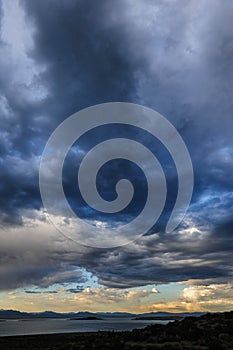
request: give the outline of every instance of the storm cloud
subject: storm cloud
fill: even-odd
[[[233,51],[233,4],[229,1],[171,1],[90,1],[23,0],[10,2],[3,1],[0,8],[1,26],[0,51],[0,116],[1,120],[0,141],[0,179],[1,261],[0,288],[4,290],[32,285],[46,288],[58,283],[86,283],[85,277],[78,270],[84,268],[98,278],[99,283],[110,288],[125,288],[145,285],[184,281],[191,279],[214,279],[223,280],[232,278],[233,211],[233,144],[232,140],[233,120],[233,77],[232,55]],[[153,108],[162,114],[177,128],[187,145],[193,162],[195,179],[193,198],[186,217],[178,229],[170,235],[163,233],[163,221],[167,219],[176,196],[177,180],[171,170],[169,184],[169,199],[159,225],[147,235],[127,246],[116,249],[101,249],[87,248],[66,240],[52,229],[43,212],[39,189],[38,173],[40,157],[49,136],[60,123],[73,113],[86,107],[101,103],[118,101],[133,102]],[[112,188],[115,182],[124,175],[131,176],[139,190],[132,206],[123,215],[126,221],[138,212],[144,203],[144,178],[142,173],[131,164],[118,162],[106,165],[99,177],[99,184],[104,196],[111,198]],[[134,129],[108,127],[97,130],[80,141],[79,147],[85,152],[93,145],[115,135],[120,131],[122,135],[139,140],[159,155],[169,174],[172,163],[162,147],[158,147],[157,141]],[[64,187],[71,203],[78,195],[73,191],[76,174],[73,170],[72,162],[77,155],[71,151],[65,165]],[[81,215],[93,220],[115,221],[112,217],[98,216],[81,201],[78,205]]]

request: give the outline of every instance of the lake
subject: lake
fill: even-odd
[[[86,332],[109,331],[129,331],[136,328],[143,328],[150,324],[166,324],[170,321],[156,320],[134,320],[130,318],[118,318],[108,318],[100,320],[82,320],[60,319],[34,318],[36,319],[16,319],[0,320],[0,336],[26,335],[39,334],[69,333],[74,332]]]

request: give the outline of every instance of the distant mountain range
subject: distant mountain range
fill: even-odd
[[[179,313],[159,312],[155,312],[140,314],[136,314],[124,312],[99,312],[95,313],[87,312],[78,312],[62,313],[58,313],[51,311],[47,311],[36,313],[32,313],[22,312],[14,310],[6,310],[0,309],[0,319],[11,319],[34,318],[78,318],[99,317],[103,318],[112,317],[119,317],[146,318],[165,318],[172,317],[170,318],[179,317],[194,316],[198,317],[206,313],[203,312],[185,313]]]

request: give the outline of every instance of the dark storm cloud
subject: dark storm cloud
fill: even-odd
[[[41,153],[46,140],[49,134],[60,121],[72,113],[84,107],[98,103],[117,100],[130,100],[135,89],[134,66],[127,54],[127,39],[123,28],[121,29],[118,24],[108,20],[108,8],[110,4],[86,1],[75,2],[36,1],[32,3],[27,1],[25,3],[30,20],[35,24],[35,46],[30,55],[39,64],[45,64],[46,70],[36,78],[42,80],[48,90],[48,97],[41,100],[39,106],[37,102],[31,103],[23,101],[17,91],[19,87],[10,85],[6,74],[2,72],[3,87],[2,114],[1,118],[3,122],[1,126],[2,134],[0,151],[2,155],[1,183],[4,185],[1,189],[1,208],[3,221],[20,223],[20,209],[31,208],[38,209],[41,205],[38,188],[38,161],[34,172],[29,170],[33,161],[32,158]],[[22,159],[28,161],[28,172],[21,174]],[[5,105],[7,109],[3,115]],[[52,5],[53,11],[49,11]],[[36,88],[34,94],[38,93]]]
[[[28,251],[26,247],[16,247],[14,251],[10,253],[2,249],[0,253],[0,260],[1,264],[0,269],[0,290],[6,290],[34,285],[40,288],[48,288],[49,286],[56,285],[64,286],[73,283],[84,283],[87,281],[86,277],[80,269],[74,266],[71,266],[70,262],[66,264],[60,261],[56,261],[53,256],[50,256],[50,253],[46,247],[42,247],[38,244]],[[13,246],[15,242],[11,241],[11,246]],[[44,249],[42,252],[38,247]]]
[[[0,0],[0,28],[1,30],[2,18],[2,3]]]
[[[128,41],[124,26],[120,25],[119,21],[120,9],[114,1],[105,1],[95,2],[89,1],[37,1],[31,2],[25,1],[26,8],[31,19],[36,24],[36,32],[34,36],[36,45],[32,53],[35,60],[48,66],[43,77],[46,81],[50,93],[46,106],[52,115],[56,115],[55,124],[80,109],[94,104],[118,100],[129,101],[135,93],[136,81],[134,74],[137,64],[130,56],[128,50]],[[111,18],[117,12],[117,22]]]
[[[99,277],[99,281],[109,287],[116,287],[121,288],[145,285],[146,284],[163,283],[183,281],[190,279],[217,279],[222,280],[227,279],[231,280],[233,276],[233,260],[232,256],[233,242],[233,221],[220,224],[212,232],[210,227],[207,232],[202,235],[196,232],[192,234],[183,232],[160,236],[148,236],[141,240],[139,240],[128,246],[112,251],[90,251],[84,255],[86,268],[90,269],[93,273]]]
[[[15,84],[10,69],[5,69],[5,63],[0,66],[1,110],[0,167],[0,219],[5,223],[21,224],[27,209],[39,209],[41,205],[38,184],[38,172],[39,158],[48,137],[57,125],[71,114],[84,107],[103,102],[120,101],[142,103],[161,112],[176,126],[187,144],[194,164],[195,184],[193,203],[188,213],[190,221],[185,221],[177,232],[170,236],[162,233],[155,237],[149,236],[129,246],[115,250],[100,250],[69,247],[66,251],[63,240],[61,246],[55,241],[50,249],[35,252],[37,259],[22,255],[21,265],[17,264],[19,258],[2,254],[1,288],[5,289],[33,284],[44,287],[59,283],[78,282],[79,278],[70,266],[82,266],[96,275],[101,283],[111,287],[125,287],[190,279],[230,277],[232,262],[232,207],[233,175],[232,168],[233,150],[232,137],[233,85],[231,60],[233,51],[232,26],[233,6],[231,2],[209,1],[203,2],[197,7],[196,2],[139,1],[134,3],[126,1],[59,1],[35,0],[22,2],[21,6],[26,12],[28,27],[33,33],[34,44],[27,54],[35,64],[43,67],[43,71],[36,73],[33,92],[35,96],[39,93],[39,82],[46,88],[45,96],[36,100],[29,100],[21,95],[21,86]],[[107,184],[108,177],[119,171],[119,178],[134,168],[115,164],[112,170],[106,166],[99,180],[107,196],[112,187]],[[115,133],[108,129],[82,141],[83,150]],[[139,132],[124,130],[125,134],[138,138],[148,146],[153,142]],[[170,199],[173,204],[177,179],[170,177]],[[183,230],[197,225],[201,232],[188,236]],[[7,62],[6,44],[1,41],[1,56]],[[138,195],[136,203],[130,214],[137,210],[143,196]],[[73,168],[69,167],[68,158],[67,182],[69,182]],[[72,187],[67,186],[67,192],[73,201]],[[83,204],[84,217],[90,214]],[[139,183],[142,178],[140,173],[136,179]],[[45,267],[40,266],[42,259]]]
[[[217,150],[226,148],[230,141],[230,133],[232,102],[230,98],[233,80],[229,80],[231,43],[230,4],[229,11],[215,1],[210,15],[205,15],[205,5],[201,8],[199,21],[192,14],[193,3],[184,2],[181,12],[177,2],[170,4],[165,2],[145,3],[140,2],[132,7],[126,2],[103,1],[99,2],[87,1],[32,1],[23,1],[29,22],[33,27],[34,46],[29,53],[36,63],[45,67],[37,77],[47,88],[47,96],[38,102],[23,101],[14,86],[9,86],[3,73],[5,99],[10,107],[13,118],[5,117],[3,126],[2,149],[3,169],[1,182],[4,186],[1,205],[4,221],[20,222],[20,208],[30,208],[38,209],[41,205],[38,188],[38,161],[33,173],[22,178],[12,166],[11,159],[6,158],[10,151],[31,163],[31,157],[40,154],[44,144],[51,131],[64,119],[72,113],[84,107],[98,103],[113,101],[122,101],[143,102],[162,112],[175,124],[187,143],[195,166],[195,184],[194,199],[210,186],[229,191],[232,187],[231,162],[221,164],[223,156],[214,153]],[[190,31],[194,25],[198,25],[194,37]],[[174,189],[177,180],[172,178],[170,185]],[[106,172],[105,178],[101,178],[102,185],[109,177]],[[220,24],[227,15],[227,19],[219,31]],[[173,203],[176,193],[171,193],[170,198]],[[143,135],[134,134],[138,138],[143,142]],[[101,137],[97,135],[93,138],[97,143]],[[69,186],[68,193],[73,193],[73,186]],[[216,41],[208,34],[210,28]],[[13,158],[17,168],[22,166]],[[154,11],[159,11],[157,16],[150,15]],[[164,35],[161,30],[160,26],[166,28]],[[140,206],[140,197],[135,206]],[[219,123],[217,118],[222,118],[223,122]],[[123,172],[122,166],[116,170]],[[90,144],[90,138],[85,141]],[[103,138],[106,132],[102,131]],[[181,58],[179,63],[177,56]]]
[[[73,283],[80,284],[75,288],[66,288],[68,292],[77,293],[83,289],[82,284],[87,282],[87,277],[78,269],[81,265],[99,279],[99,283],[111,288],[124,288],[154,284],[185,281],[191,279],[202,280],[209,279],[212,284],[215,279],[219,282],[232,279],[233,273],[232,249],[233,241],[233,225],[232,221],[219,224],[216,228],[206,227],[206,231],[201,232],[179,231],[170,234],[146,236],[126,246],[115,249],[104,249],[84,248],[72,242],[65,240],[57,241],[56,236],[47,248],[45,243],[34,245],[30,248],[23,245],[15,248],[11,247],[12,251],[6,254],[3,246],[1,256],[0,282],[1,290],[7,290],[18,287],[23,287],[34,284],[40,288],[45,288]]]

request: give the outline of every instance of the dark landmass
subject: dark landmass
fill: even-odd
[[[27,350],[95,350],[181,350],[233,350],[233,311],[224,313],[208,314],[198,317],[187,317],[180,321],[171,322],[166,325],[150,325],[143,329],[137,329],[130,332],[107,332],[85,333],[56,334],[52,335],[23,336],[5,337],[0,337],[0,348],[6,350],[16,350],[20,349]]]
[[[70,319],[73,320],[101,320],[103,319],[98,317],[92,316],[88,316],[90,317],[83,317],[79,318],[81,317],[76,318],[78,317],[72,318]]]
[[[142,314],[135,314],[124,312],[102,312],[92,313],[86,311],[82,312],[59,313],[51,311],[47,311],[36,313],[32,313],[22,312],[14,310],[0,310],[0,319],[19,319],[42,318],[79,318],[96,317],[100,318],[105,317],[133,317],[138,317],[136,318],[143,317],[166,317],[166,319],[172,319],[171,316],[178,317],[195,316],[199,316],[205,313],[178,313],[158,312],[154,312]]]
[[[169,316],[149,316],[143,317],[145,316],[139,317],[134,318],[134,320],[181,320],[185,318],[185,316],[173,315]]]

